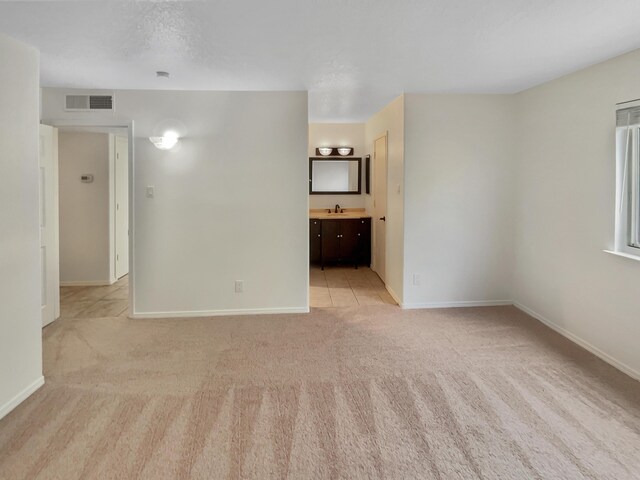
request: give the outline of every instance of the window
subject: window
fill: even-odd
[[[629,254],[640,256],[640,101],[622,104],[617,111],[616,145],[617,153],[617,160],[616,177],[617,181],[616,196],[616,251]]]

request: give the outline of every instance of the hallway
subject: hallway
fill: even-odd
[[[61,318],[94,318],[124,316],[126,317],[128,312],[128,295],[129,291],[128,274],[113,284],[106,286],[71,286],[61,287],[60,292],[60,304]]]

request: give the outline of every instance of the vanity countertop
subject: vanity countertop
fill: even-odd
[[[309,219],[350,219],[367,218],[371,218],[371,215],[368,214],[364,208],[343,208],[340,213],[334,213],[333,209],[331,209],[331,213],[329,213],[329,209],[309,209]]]

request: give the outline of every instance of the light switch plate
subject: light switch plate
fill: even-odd
[[[145,193],[147,198],[154,198],[155,193],[154,188],[154,186],[147,186],[146,189]]]

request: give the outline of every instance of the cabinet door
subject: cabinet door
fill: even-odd
[[[358,229],[359,249],[359,263],[369,266],[371,262],[371,219],[369,218],[359,219]]]
[[[346,261],[354,261],[357,259],[358,245],[358,228],[359,220],[353,219],[340,220],[340,259]]]
[[[323,220],[322,223],[321,245],[322,251],[322,259],[325,261],[334,261],[340,259],[340,224],[345,220]]]
[[[321,262],[322,249],[321,251],[322,244],[321,231],[322,233],[321,224],[321,220],[315,219],[311,219],[309,223],[310,225],[310,231],[309,235],[310,245],[310,263],[317,263]]]

